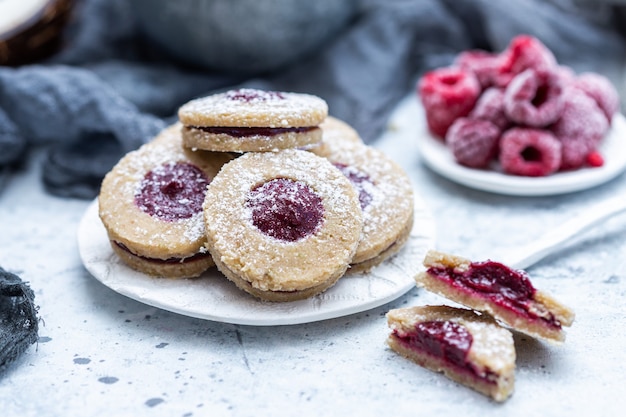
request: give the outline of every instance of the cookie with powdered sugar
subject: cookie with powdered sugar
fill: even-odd
[[[276,152],[250,152],[226,164],[208,187],[204,206],[207,246],[219,270],[239,288],[258,298],[270,301],[291,301],[311,297],[328,289],[344,274],[358,246],[362,228],[362,216],[357,193],[347,178],[327,160],[304,150],[289,149]]]
[[[534,287],[527,272],[515,269],[494,260],[473,261],[460,256],[434,250],[430,250],[426,253],[423,263],[425,269],[414,277],[417,285],[462,305],[492,316],[500,322],[522,333],[557,344],[565,341],[565,327],[569,327],[574,323],[575,312],[546,292]]]
[[[322,132],[322,140],[318,145],[309,147],[308,150],[313,150],[318,155],[325,156],[331,152],[334,145],[347,143],[358,144],[362,144],[363,140],[355,129],[346,122],[336,117],[329,115],[320,125]]]
[[[123,157],[104,178],[99,196],[99,215],[105,227],[114,252],[131,268],[150,275],[172,278],[195,277],[214,265],[211,255],[206,250],[202,206],[207,186],[223,165],[234,157],[230,154],[191,150],[182,146],[181,125],[177,123],[165,129],[150,142]]]
[[[311,152],[325,157],[341,171],[352,183],[359,195],[360,204],[363,214],[363,230],[361,239],[350,268],[350,272],[363,272],[371,269],[398,252],[408,240],[413,225],[414,213],[414,193],[410,179],[401,167],[381,151],[362,143],[342,140],[326,141],[323,147],[312,149]]]
[[[250,89],[237,89],[193,100],[183,105],[178,112],[179,119],[184,126],[182,132],[185,146],[204,150],[228,152],[271,151],[290,148],[303,148],[313,146],[321,142],[322,132],[319,126],[325,119],[328,113],[327,103],[319,97],[308,94]]]
[[[446,306],[416,306],[405,308],[393,309],[387,313],[388,324],[392,331],[387,340],[391,349],[421,366],[436,372],[441,372],[453,380],[491,397],[497,401],[504,401],[510,396],[514,388],[516,354],[512,333],[501,327],[489,315],[481,315],[471,310]]]

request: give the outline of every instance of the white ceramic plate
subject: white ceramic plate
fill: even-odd
[[[418,141],[420,154],[425,164],[438,174],[458,183],[472,188],[501,194],[523,196],[539,196],[563,194],[588,189],[607,182],[621,174],[626,168],[626,119],[620,113],[614,117],[612,129],[603,141],[600,150],[605,162],[602,167],[581,169],[573,171],[556,173],[545,177],[523,177],[504,174],[500,171],[498,165],[494,164],[491,170],[470,169],[456,163],[450,150],[440,141],[429,134],[424,122],[416,123],[417,118],[424,120],[424,112],[416,96],[411,96],[404,100],[397,109],[392,119],[397,122],[399,131],[414,137]]]
[[[78,245],[81,258],[87,270],[104,285],[119,293],[146,304],[192,317],[228,323],[263,326],[268,325],[284,325],[304,323],[339,317],[378,307],[399,297],[415,286],[414,275],[419,271],[426,251],[434,246],[434,221],[422,201],[416,198],[414,225],[409,240],[397,255],[387,260],[367,274],[349,274],[341,278],[338,283],[322,294],[305,300],[283,303],[263,302],[238,289],[214,267],[197,279],[183,279],[177,280],[151,277],[129,268],[112,252],[106,232],[99,218],[97,200],[91,203],[80,222],[78,232]]]

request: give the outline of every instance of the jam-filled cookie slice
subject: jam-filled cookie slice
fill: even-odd
[[[150,275],[177,278],[197,276],[214,264],[206,248],[202,208],[207,186],[222,166],[232,158],[229,154],[195,151],[183,147],[179,123],[162,131],[155,139],[123,157],[104,178],[99,197],[99,215],[107,231],[114,252],[132,268]]]
[[[426,368],[436,372],[441,372],[451,379],[469,387],[498,401],[505,401],[513,393],[516,355],[512,333],[501,327],[490,317],[470,310],[445,306],[419,306],[392,310],[387,313],[388,324],[392,332],[386,341],[392,350]]]
[[[322,131],[319,126],[326,118],[328,111],[327,103],[322,99],[314,95],[286,92],[267,91],[252,89],[238,89],[193,100],[181,106],[178,113],[179,119],[184,124],[183,131],[184,144],[188,147],[213,151],[237,152],[258,151],[275,151],[280,149],[306,147],[318,144],[322,138]]]
[[[362,227],[362,216],[357,195],[349,180],[336,168],[326,160],[306,151],[292,149],[269,153],[247,153],[225,165],[209,186],[204,205],[204,209],[208,248],[219,270],[242,290],[262,299],[272,301],[289,301],[311,297],[329,288],[343,275],[357,248]]]
[[[482,312],[488,313],[501,322],[514,329],[534,337],[557,343],[565,340],[564,326],[571,326],[575,316],[574,312],[544,292],[534,288],[528,276],[524,271],[512,269],[505,265],[494,261],[474,262],[461,257],[431,250],[426,254],[424,264],[426,271],[418,274],[415,279],[418,285],[458,303]]]
[[[381,151],[363,144],[336,141],[325,143],[322,154],[341,171],[351,182],[357,191],[363,215],[363,231],[361,239],[350,268],[350,272],[361,272],[369,270],[399,251],[408,239],[413,225],[414,200],[413,191],[410,179],[403,169]],[[318,149],[311,149],[312,153],[320,154]]]

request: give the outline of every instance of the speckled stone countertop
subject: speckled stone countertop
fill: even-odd
[[[78,224],[89,202],[56,198],[45,193],[39,179],[39,157],[36,152],[22,171],[12,176],[0,194],[0,265],[28,281],[35,292],[41,315],[40,340],[0,376],[1,416],[210,416],[432,415],[487,416],[620,415],[625,405],[626,363],[625,306],[626,296],[626,215],[617,216],[581,235],[568,247],[528,268],[534,284],[573,308],[577,315],[564,344],[557,347],[516,334],[517,366],[515,393],[505,404],[498,403],[401,358],[385,346],[388,330],[384,313],[393,308],[445,301],[416,288],[393,302],[369,311],[324,321],[289,326],[259,327],[219,323],[197,319],[153,308],[116,293],[93,278],[81,264],[76,237]],[[477,191],[451,182],[431,172],[421,163],[416,145],[399,146],[385,136],[375,144],[404,166],[436,220],[437,248],[478,260],[499,258],[605,199],[626,194],[626,179],[624,175],[591,190],[550,197],[512,197]]]

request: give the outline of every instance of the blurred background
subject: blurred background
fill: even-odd
[[[449,64],[460,51],[468,49],[503,50],[515,35],[525,33],[535,36],[552,50],[560,63],[579,71],[596,71],[610,78],[623,96],[625,13],[620,1],[564,0],[513,0],[501,3],[487,0],[320,0],[313,2],[293,0],[0,0],[0,178],[18,167],[33,146],[48,146],[42,176],[47,190],[56,195],[89,199],[96,195],[101,178],[123,154],[141,145],[175,119],[178,107],[193,98],[240,86],[317,94],[328,102],[331,114],[353,125],[368,144],[379,138],[394,107],[404,96],[414,93],[416,81],[426,70]]]

